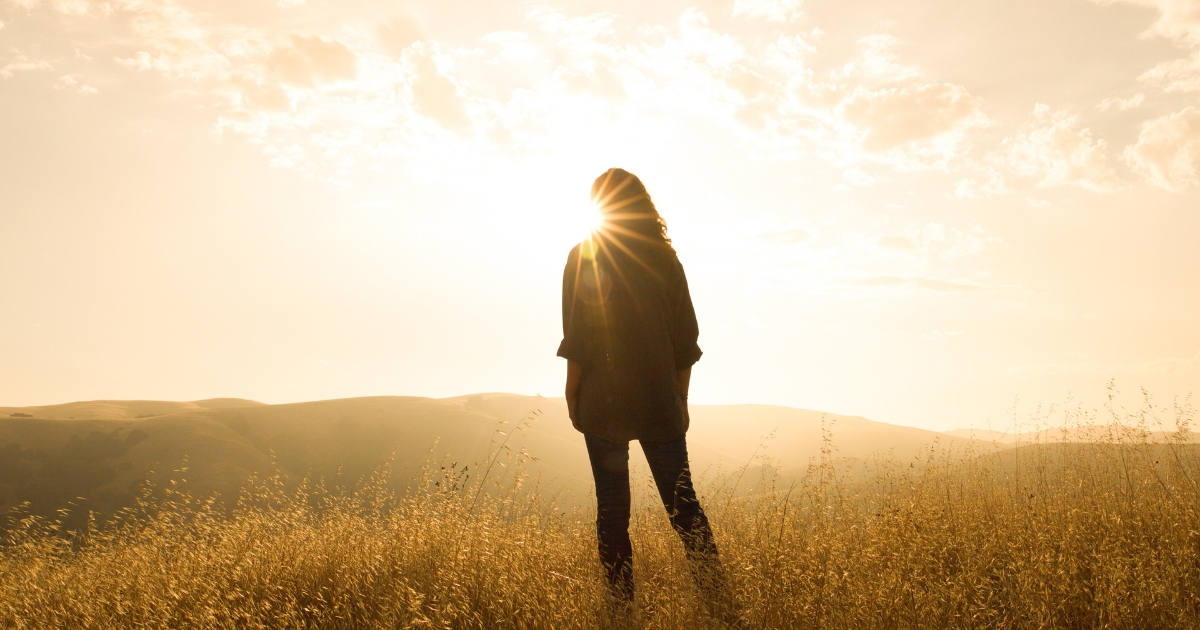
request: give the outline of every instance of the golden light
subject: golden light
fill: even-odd
[[[580,239],[586,238],[601,228],[604,221],[603,214],[597,204],[593,203],[588,203],[574,212],[579,216],[572,217],[574,225],[572,232],[578,234]]]

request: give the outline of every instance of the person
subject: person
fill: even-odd
[[[596,488],[598,551],[611,594],[616,602],[630,607],[634,592],[632,550],[628,530],[630,518],[629,441],[639,441],[672,526],[682,539],[692,575],[711,603],[727,597],[724,574],[708,520],[697,497],[689,468],[686,435],[690,423],[687,402],[692,367],[703,354],[698,345],[698,326],[683,268],[667,235],[667,227],[641,181],[629,172],[614,167],[595,179],[590,196],[601,212],[602,226],[570,251],[564,273],[562,307],[564,335],[557,354],[568,361],[565,395],[571,422],[584,436]]]

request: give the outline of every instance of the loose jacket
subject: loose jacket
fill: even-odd
[[[606,246],[592,239],[572,248],[564,271],[562,305],[564,335],[557,354],[584,365],[578,393],[577,419],[586,434],[614,441],[642,440],[653,442],[670,440],[684,434],[683,403],[679,394],[678,372],[693,365],[703,353],[697,344],[698,327],[683,267],[670,248],[622,239],[623,248],[610,241]]]

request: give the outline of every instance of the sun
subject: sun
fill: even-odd
[[[592,202],[588,202],[572,210],[571,222],[572,224],[571,231],[574,236],[581,240],[587,238],[602,227],[603,221],[603,215],[598,205]]]

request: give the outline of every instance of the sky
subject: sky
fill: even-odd
[[[613,165],[639,174],[666,220],[689,279],[705,353],[691,381],[693,403],[775,403],[933,429],[1013,426],[1042,405],[1101,404],[1111,381],[1133,405],[1144,387],[1159,404],[1183,403],[1200,379],[1200,0],[885,0],[581,1],[569,2],[292,0],[0,0],[0,405],[30,405],[92,399],[248,398],[273,403],[372,395],[450,396],[490,390],[561,397],[566,362],[558,358],[562,266],[595,217],[587,202],[592,179]]]

